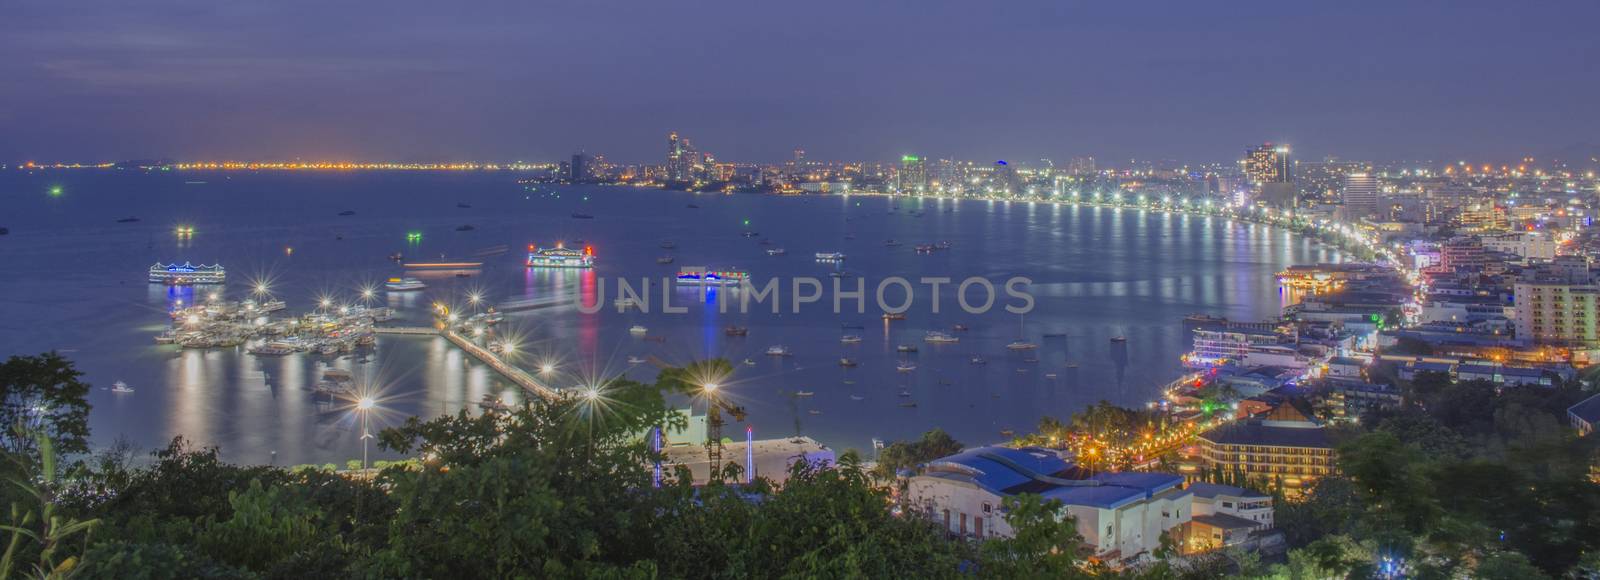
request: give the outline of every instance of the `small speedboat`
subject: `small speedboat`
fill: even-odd
[[[634,325],[629,328],[629,332],[632,334],[637,334],[641,335],[647,333],[647,328],[641,325]]]
[[[692,204],[687,204],[686,208],[693,209],[699,209],[700,207],[699,205],[690,203]]]
[[[1038,348],[1038,345],[1024,340],[1019,339],[1011,342],[1006,345],[1006,348],[1012,350],[1030,350]]]
[[[339,216],[352,216],[357,213],[353,210],[346,210],[338,213]]]
[[[905,320],[906,316],[904,312],[887,312],[882,315],[882,319],[887,320]]]
[[[781,345],[775,345],[768,348],[765,352],[766,355],[771,356],[779,356],[786,357],[792,354],[788,347]]]
[[[902,344],[897,346],[897,351],[903,353],[914,353],[918,351],[918,347],[916,345],[908,344]]]
[[[110,390],[116,393],[133,393],[134,389],[124,382],[120,380],[114,382]]]
[[[725,328],[725,335],[730,336],[747,336],[749,332],[748,327],[736,326],[729,326]]]
[[[127,217],[117,220],[116,219],[117,223],[133,223],[141,221],[141,219],[137,217]]]
[[[814,395],[814,392],[801,390],[794,393],[794,396],[799,397],[810,397]]]
[[[899,407],[906,408],[917,408],[917,402],[905,402],[899,404]]]
[[[463,202],[458,202],[456,205],[457,208],[462,208],[464,209],[473,207],[471,205]]]
[[[849,396],[851,400],[860,401],[865,399],[865,397],[861,395],[853,394]]]
[[[574,219],[594,219],[593,215],[581,213],[574,213],[570,215]]]
[[[677,247],[675,242],[671,240],[663,240],[659,245],[660,248],[665,249],[674,249]]]
[[[916,370],[917,366],[913,363],[902,362],[897,366],[896,370],[899,372],[911,372]]]
[[[1127,338],[1123,336],[1115,336],[1110,338],[1110,343],[1127,343]]]
[[[672,256],[663,256],[657,258],[656,262],[659,264],[670,264],[674,262],[675,258]]]
[[[467,231],[471,231],[475,230],[475,227],[469,224],[465,224],[455,228],[456,231],[461,232]]]
[[[847,344],[859,343],[863,340],[861,336],[857,335],[847,335],[841,337],[840,342]]]
[[[858,365],[857,362],[849,358],[841,358],[839,361],[839,365],[843,367],[854,367]]]
[[[747,366],[753,366],[757,363],[755,361],[749,358],[747,358],[742,361],[742,365],[743,364]]]
[[[646,359],[636,356],[630,356],[627,360],[628,363],[634,365],[647,363]]]
[[[987,363],[986,359],[977,355],[973,355],[970,360],[971,364],[976,365],[983,365]]]
[[[912,393],[907,389],[903,389],[898,392],[898,397],[911,397]]]
[[[822,411],[816,409],[812,409],[807,412],[811,415],[821,415]]]
[[[786,250],[783,248],[772,248],[765,251],[770,256],[777,256],[786,254]]]

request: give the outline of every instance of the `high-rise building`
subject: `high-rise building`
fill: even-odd
[[[1378,184],[1376,176],[1369,173],[1362,172],[1346,174],[1341,192],[1341,199],[1352,217],[1358,217],[1370,215],[1376,212],[1378,208]]]
[[[576,183],[581,183],[591,181],[592,176],[591,171],[591,158],[585,153],[580,151],[572,155],[567,177],[569,182]]]
[[[913,155],[906,155],[902,157],[901,166],[898,173],[898,192],[910,194],[926,192],[927,187],[927,174],[925,162],[921,157]]]
[[[687,138],[680,138],[676,132],[669,133],[666,169],[666,180],[670,182],[691,182],[694,178],[692,169],[701,159]]]
[[[1241,161],[1244,173],[1257,193],[1255,200],[1272,206],[1291,207],[1296,203],[1296,192],[1292,173],[1289,146],[1267,144],[1247,150],[1246,157]]]
[[[1591,348],[1600,344],[1600,315],[1597,311],[1597,298],[1600,294],[1600,288],[1594,284],[1583,257],[1558,257],[1551,265],[1520,275],[1514,285],[1516,337],[1536,343]]]
[[[1015,169],[1004,160],[998,160],[993,167],[991,175],[991,182],[995,193],[1010,195],[1017,192],[1020,184],[1019,183]]]
[[[1096,162],[1094,157],[1075,157],[1070,160],[1068,167],[1068,172],[1073,175],[1082,175],[1091,174],[1096,172]]]

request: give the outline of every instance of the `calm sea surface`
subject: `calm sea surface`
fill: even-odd
[[[815,252],[845,252],[846,269],[868,281],[867,314],[833,314],[830,295],[795,314],[754,305],[750,313],[720,312],[718,301],[737,299],[736,291],[675,290],[671,301],[688,313],[659,313],[660,290],[652,294],[653,312],[582,314],[569,305],[510,314],[501,332],[521,337],[521,365],[534,371],[547,359],[559,362],[551,382],[559,387],[616,375],[651,380],[654,367],[628,364],[627,358],[655,356],[672,363],[719,355],[737,363],[725,393],[748,408],[757,438],[806,434],[838,449],[870,449],[871,438],[907,438],[940,426],[969,444],[999,440],[1003,429],[1027,430],[1046,414],[1064,418],[1096,400],[1142,405],[1179,372],[1177,357],[1189,347],[1181,318],[1197,311],[1248,320],[1277,315],[1281,300],[1272,273],[1292,263],[1339,259],[1338,252],[1277,229],[1206,217],[1033,203],[829,197],[720,196],[602,187],[523,187],[512,173],[231,173],[91,171],[0,174],[0,254],[0,356],[57,350],[74,359],[92,384],[92,431],[98,445],[123,437],[149,450],[177,435],[219,446],[228,460],[255,463],[342,462],[360,457],[359,428],[350,410],[314,403],[309,389],[327,365],[345,368],[384,391],[376,427],[476,406],[486,393],[512,400],[522,396],[497,374],[438,337],[381,337],[371,358],[307,355],[259,359],[239,349],[186,350],[153,344],[174,301],[196,299],[193,291],[145,283],[146,269],[156,261],[222,262],[229,270],[228,299],[246,298],[253,279],[267,279],[293,315],[313,309],[319,296],[357,302],[359,288],[401,273],[388,257],[398,251],[413,259],[466,258],[483,249],[507,244],[513,251],[486,258],[478,275],[429,277],[427,291],[377,297],[407,322],[426,323],[432,300],[460,301],[478,291],[492,303],[569,296],[606,278],[609,307],[617,277],[657,279],[692,265],[731,266],[748,271],[759,282],[812,275],[831,285],[830,266],[813,260]],[[923,286],[905,321],[881,321],[870,289],[887,276],[1008,279],[1030,277],[1037,309],[1022,319],[998,307],[984,316],[964,313],[946,286],[937,315]],[[592,272],[527,270],[520,247],[581,239],[595,248],[599,265]],[[957,344],[925,344],[925,332],[968,325]],[[1041,348],[1015,353],[1003,347],[1024,332]],[[914,243],[951,241],[950,251],[918,255]],[[118,379],[137,389],[129,395],[103,390]],[[767,357],[763,351],[782,343],[794,357]],[[725,336],[728,324],[750,327],[748,337]],[[187,241],[173,234],[179,225],[195,228]],[[860,344],[840,344],[841,334],[861,334]],[[896,372],[901,359],[914,360],[916,371]],[[897,354],[899,343],[919,346],[915,355]],[[641,324],[658,343],[629,333]],[[855,369],[838,366],[840,356],[860,361]],[[769,246],[787,248],[786,256],[767,256]],[[671,254],[677,263],[659,266],[655,259]]]

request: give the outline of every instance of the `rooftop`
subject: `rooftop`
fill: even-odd
[[[1334,446],[1328,439],[1323,429],[1319,427],[1308,428],[1304,427],[1269,426],[1256,421],[1243,421],[1220,426],[1200,434],[1200,438],[1217,444],[1236,445],[1251,445],[1330,449]]]
[[[1035,448],[979,447],[930,462],[925,477],[969,482],[998,495],[1014,495],[1020,493],[1036,493],[1048,499],[1056,499],[1067,505],[1114,509],[1178,487],[1183,481],[1181,476],[1163,473],[1133,472],[1093,473],[1083,469],[1051,450]]]
[[[1206,498],[1213,498],[1223,495],[1244,498],[1268,498],[1269,496],[1256,491],[1233,486],[1210,483],[1194,483],[1187,488],[1195,497]]]
[[[1596,394],[1574,405],[1568,409],[1568,413],[1591,424],[1596,423],[1600,423],[1600,394]]]

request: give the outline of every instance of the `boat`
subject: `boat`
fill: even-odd
[[[768,348],[765,352],[766,355],[771,356],[779,356],[784,357],[791,356],[792,353],[788,347],[781,345],[775,345]]]
[[[913,363],[903,362],[898,364],[896,368],[897,372],[910,372],[916,370],[917,366]]]
[[[947,333],[939,331],[928,331],[925,336],[925,341],[931,343],[954,343],[959,342],[959,338]]]
[[[906,315],[902,312],[887,312],[882,315],[882,319],[887,320],[906,320]]]
[[[907,389],[901,389],[898,393],[898,397],[911,397],[912,395],[911,391]]]
[[[706,267],[695,266],[682,268],[677,275],[677,280],[680,285],[715,286],[736,286],[748,278],[748,273],[730,268],[718,269],[714,270]]]
[[[969,330],[969,327],[967,325],[958,323],[952,326],[952,331],[959,332],[964,332]]]
[[[742,365],[743,364],[747,366],[754,366],[756,363],[753,359],[747,358],[742,361]]]
[[[405,256],[401,253],[397,252],[390,255],[389,259],[396,262],[403,262]]]
[[[744,231],[741,235],[747,238],[753,238],[759,236],[759,232],[751,231]]]
[[[852,274],[846,271],[835,271],[830,273],[830,276],[834,278],[838,278],[842,279],[849,278],[853,276]]]
[[[860,330],[864,329],[864,325],[858,324],[845,323],[841,323],[841,329],[853,329]]]
[[[426,288],[426,284],[416,278],[407,277],[403,278],[391,278],[386,281],[385,288],[388,291],[393,292],[414,291]]]
[[[558,242],[555,247],[541,249],[533,244],[529,244],[527,258],[524,264],[528,267],[553,268],[593,268],[595,256],[592,246],[584,246],[582,250],[566,248],[563,243]]]
[[[188,262],[181,264],[163,264],[158,262],[150,267],[148,277],[149,282],[176,286],[222,284],[226,281],[226,270],[220,264],[196,266]]]
[[[898,405],[899,407],[906,408],[917,408],[917,402],[903,402]]]
[[[627,360],[628,363],[634,365],[647,363],[646,359],[636,356],[630,356]]]
[[[1005,437],[1013,437],[1015,434],[1013,430],[1009,429],[1004,429],[1000,431],[1001,435]]]
[[[986,359],[978,355],[973,355],[970,360],[971,364],[976,365],[983,365],[987,363]]]
[[[687,204],[686,208],[693,209],[699,209],[700,207],[699,205],[690,203],[692,204]]]
[[[622,297],[624,298],[618,298],[613,301],[614,305],[619,311],[637,307],[639,306],[638,302],[630,298]]]
[[[809,391],[805,391],[796,391],[793,396],[800,397],[811,397],[816,393]]]
[[[339,216],[352,216],[356,214],[356,212],[352,210],[346,210],[338,213]]]
[[[838,360],[841,367],[854,367],[858,365],[857,362],[849,358],[842,358]]]
[[[1006,348],[1012,350],[1030,350],[1038,348],[1037,344],[1020,339],[1007,343]]]
[[[127,217],[120,219],[116,220],[117,223],[133,223],[141,221],[141,219],[137,217]]]
[[[113,384],[110,390],[115,393],[133,393],[134,389],[121,380],[116,380]]]
[[[582,213],[574,213],[570,215],[574,219],[594,219],[593,215]]]
[[[492,394],[486,393],[480,400],[478,405],[485,410],[504,411],[508,410],[508,405],[502,400]]]
[[[918,352],[918,347],[913,344],[901,344],[897,346],[897,351],[903,353],[913,353]]]
[[[846,258],[845,254],[838,252],[819,252],[815,254],[816,259],[820,261],[841,261]]]
[[[896,240],[892,239],[885,240],[885,246],[892,247],[903,245],[902,243]]]
[[[848,344],[855,343],[859,343],[863,340],[861,336],[857,335],[848,335],[841,337],[840,342]]]
[[[1028,363],[1038,363],[1039,359],[1035,357],[1029,357],[1023,359],[1023,362]]]
[[[463,209],[472,207],[471,205],[463,202],[458,202],[456,205],[457,208],[463,208]]]
[[[671,240],[663,240],[659,245],[660,248],[665,249],[675,249],[677,246],[675,242]]]
[[[786,250],[783,248],[772,248],[765,251],[770,256],[786,255]]]
[[[1126,343],[1127,338],[1123,336],[1114,336],[1109,339],[1111,343]]]
[[[248,349],[247,352],[252,355],[259,356],[284,356],[295,353],[294,349],[272,344],[265,344]]]
[[[647,328],[641,325],[634,325],[629,328],[630,334],[636,334],[641,335],[647,333]]]
[[[726,336],[747,336],[749,331],[748,327],[736,326],[729,326],[724,329]]]
[[[939,241],[934,244],[934,250],[947,250],[952,247],[952,243],[948,241]]]
[[[810,409],[812,410],[808,410],[808,414],[813,415],[821,415],[822,411],[815,409]]]
[[[932,244],[917,244],[913,249],[918,253],[931,253],[935,250]]]
[[[853,400],[859,401],[865,399],[865,397],[860,395],[854,394],[853,394],[849,396]]]
[[[1043,376],[1047,379],[1053,380],[1057,378],[1057,374],[1055,373],[1047,373]]]
[[[676,259],[672,256],[663,256],[656,259],[656,263],[661,264],[672,264]]]
[[[1055,332],[1053,333],[1046,333],[1042,334],[1042,338],[1066,338],[1067,334],[1063,332]]]

